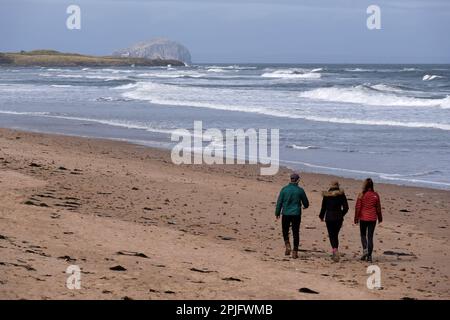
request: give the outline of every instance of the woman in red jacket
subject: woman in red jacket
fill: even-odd
[[[359,194],[356,205],[355,212],[355,216],[354,220],[355,224],[360,224],[360,231],[363,253],[361,260],[365,261],[372,262],[373,242],[373,237],[377,219],[380,224],[382,220],[381,204],[379,195],[374,190],[373,180],[369,178],[364,181],[362,193]]]

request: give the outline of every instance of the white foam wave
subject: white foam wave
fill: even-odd
[[[55,68],[46,68],[45,70],[53,72],[66,72],[70,71],[70,70]]]
[[[289,69],[285,69],[287,70],[278,70],[271,72],[266,72],[261,75],[261,77],[268,78],[273,78],[292,79],[317,79],[321,78],[321,74],[316,71],[306,72],[300,72],[295,70]],[[320,69],[316,69],[314,70],[318,70]]]
[[[285,101],[278,106],[268,106],[266,101],[267,97],[263,96],[264,92],[258,93],[241,90],[230,90],[220,89],[216,90],[192,87],[185,87],[163,84],[148,82],[150,83],[138,83],[129,91],[122,93],[122,96],[126,98],[147,101],[156,104],[170,106],[181,106],[243,112],[295,119],[303,119],[312,121],[345,124],[349,124],[379,126],[391,126],[415,128],[431,128],[445,130],[450,130],[450,124],[441,123],[406,121],[380,120],[368,120],[355,118],[319,116],[304,112],[300,112],[284,107],[288,102]],[[284,96],[280,96],[280,100],[287,98]],[[256,97],[261,97],[258,101]],[[271,96],[272,99],[277,97]]]
[[[405,91],[401,89],[400,88],[387,85],[383,84],[377,84],[375,85],[370,86],[370,88],[381,91],[394,92],[399,93]]]
[[[113,90],[125,90],[132,89],[137,87],[137,84],[135,83],[130,83],[128,84],[122,85],[115,87],[109,89]]]
[[[244,70],[253,70],[258,68],[254,66],[244,66],[232,65],[226,66],[216,65],[213,65],[204,67],[205,68],[208,70],[210,69],[225,70],[237,70],[235,71]]]
[[[39,116],[44,116],[50,114],[47,112],[22,112],[16,111],[4,110],[0,110],[1,115],[2,114],[18,115],[22,115]]]
[[[435,107],[450,108],[450,97],[439,99],[409,97],[380,92],[375,92],[364,86],[359,85],[355,87],[339,88],[334,87],[328,88],[319,88],[303,92],[298,95],[301,97],[316,100],[335,102],[351,103],[376,106],[388,106],[411,107]],[[383,86],[383,87],[378,86],[378,90],[380,88],[386,89],[387,87]],[[389,88],[388,87],[389,91],[395,91]]]
[[[88,75],[70,74],[60,74],[55,76],[62,78],[63,78],[88,79],[97,79],[107,81],[120,80],[124,80],[129,79],[125,76],[120,76],[100,75]]]
[[[136,75],[137,77],[144,78],[152,78],[150,77],[157,78],[199,78],[207,76],[205,75],[207,74],[202,74],[195,72],[174,72],[164,73],[149,72],[145,73],[140,73]]]
[[[282,160],[281,162],[291,164],[302,165],[309,168],[325,170],[333,172],[342,172],[361,175],[366,176],[374,176],[386,180],[401,182],[405,182],[413,184],[417,184],[432,185],[446,188],[450,187],[450,183],[434,181],[418,179],[414,179],[402,178],[401,175],[376,172],[350,169],[333,167],[326,166],[313,164],[305,162],[299,161]],[[414,174],[408,176],[414,176]]]
[[[294,144],[290,145],[287,147],[290,148],[300,150],[307,150],[316,149],[320,149],[320,147],[314,146],[302,146]]]
[[[121,127],[129,129],[137,129],[152,132],[158,133],[171,134],[173,130],[156,128],[156,127],[134,121],[120,120],[96,119],[91,118],[70,116],[54,115],[50,113],[46,112],[20,112],[4,110],[0,110],[0,114],[22,115],[43,117],[48,118],[60,119],[78,121],[90,122],[102,124],[112,126]]]
[[[428,170],[430,171],[416,172],[418,173],[404,174],[390,174],[389,176],[393,178],[399,178],[416,177],[432,175],[438,174],[442,174],[442,172],[438,170]]]
[[[430,81],[436,79],[443,78],[442,76],[436,75],[429,75],[427,74],[423,76],[422,80],[425,81]]]
[[[130,73],[134,72],[133,70],[129,70],[123,69],[125,70],[120,69],[116,69],[104,68],[105,69],[100,69],[105,72],[110,72],[114,74],[123,73]]]
[[[61,75],[56,75],[57,77],[64,78],[84,78],[87,77],[83,75],[73,74],[68,75],[64,74],[59,74]],[[45,76],[55,76],[53,75],[46,75],[45,73]]]
[[[99,97],[95,99],[95,101],[104,102],[126,102],[131,101],[130,99],[119,97],[113,97],[108,96],[104,97]]]
[[[73,87],[75,86],[69,85],[59,85],[53,84],[55,85],[50,85],[51,87],[60,88],[68,88]]]
[[[207,72],[211,72],[218,73],[227,72],[232,71],[230,70],[232,69],[218,68],[211,68],[207,69]],[[239,70],[231,70],[233,71],[237,71]]]
[[[371,72],[375,71],[374,69],[370,69],[358,68],[348,68],[346,69],[345,70],[345,71],[350,72]]]
[[[304,117],[298,117],[300,118],[313,121],[324,122],[336,123],[343,124],[366,125],[375,126],[392,126],[396,127],[419,128],[423,128],[438,129],[448,131],[450,131],[450,124],[436,123],[421,122],[417,122],[381,120],[367,120],[347,118],[322,117],[314,116],[306,116]]]

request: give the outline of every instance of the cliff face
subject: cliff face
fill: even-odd
[[[113,53],[114,56],[129,57],[143,58],[152,59],[175,60],[181,61],[190,65],[191,61],[191,56],[189,50],[185,47],[177,42],[162,38],[158,38],[145,42],[141,42],[134,45],[128,48],[119,50]]]

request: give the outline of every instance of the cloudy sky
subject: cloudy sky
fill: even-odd
[[[165,37],[181,42],[190,49],[194,62],[251,62],[308,63],[318,62],[333,63],[450,63],[450,1],[442,0],[282,0],[133,0],[0,0],[0,51],[13,51],[50,48],[62,51],[90,54],[109,54],[116,49],[126,47],[136,42],[157,37]],[[81,30],[67,30],[66,25],[66,9],[71,3],[81,7]],[[381,7],[381,30],[369,30],[366,26],[367,15],[366,10],[371,3]]]

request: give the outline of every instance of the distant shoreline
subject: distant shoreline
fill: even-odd
[[[20,128],[20,129],[8,127],[0,127],[0,131],[13,131],[25,134],[50,136],[71,139],[71,138],[75,139],[92,140],[101,142],[104,141],[109,141],[113,143],[122,143],[142,147],[145,149],[151,150],[165,154],[170,154],[170,148],[160,146],[144,144],[131,139],[123,139],[117,138],[82,135],[66,133],[47,131],[36,130]],[[294,165],[290,162],[292,161],[280,160],[280,167],[279,172],[292,171],[300,171],[304,174],[315,176],[319,176],[328,179],[329,181],[336,180],[346,180],[362,184],[363,180],[362,178],[352,177],[345,176],[333,173],[319,172],[312,170],[304,169],[306,168],[300,169]],[[383,180],[376,183],[383,185],[401,188],[409,188],[417,192],[424,190],[422,189],[438,192],[450,192],[450,189],[434,187],[431,185],[416,185],[403,183],[392,181],[387,181]]]
[[[13,53],[0,53],[0,66],[19,67],[103,67],[126,66],[165,66],[169,65],[178,66],[185,66],[183,62],[176,60],[153,59],[103,56],[97,56],[85,55],[74,53],[63,53],[52,50],[34,50],[32,51],[24,51]]]

